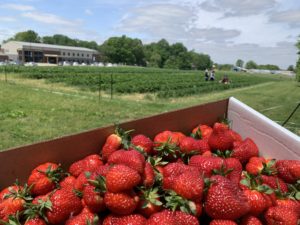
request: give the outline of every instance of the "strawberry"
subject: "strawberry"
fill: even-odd
[[[158,213],[153,214],[147,221],[145,225],[177,225],[177,223],[176,219],[174,215],[174,212],[168,210],[164,210]]]
[[[271,206],[272,206],[272,202],[270,198],[271,197],[264,193],[262,193],[256,190],[252,190],[248,189],[243,191],[247,199],[250,206],[250,209],[249,214],[254,215],[252,216],[257,216],[264,212],[265,210]]]
[[[83,195],[83,200],[88,209],[92,212],[97,213],[104,211],[106,209],[104,201],[104,197],[96,187],[92,185],[89,184],[85,186],[82,193]]]
[[[259,150],[258,149],[258,148],[252,139],[248,138],[247,138],[242,142],[234,142],[233,145],[233,150],[231,156],[231,157],[236,158],[243,164],[247,163],[251,157],[258,157]]]
[[[96,170],[99,166],[103,165],[103,163],[99,155],[95,154],[94,154],[86,157],[81,160],[74,162],[69,168],[69,173],[74,176],[77,177],[83,172],[90,171],[88,172],[92,172]]]
[[[108,136],[104,145],[102,148],[101,154],[102,156],[103,161],[105,161],[106,162],[110,155],[114,152],[118,150],[122,145],[127,149],[129,146],[130,137],[129,134],[132,130],[128,131],[125,131],[120,128],[117,127],[114,134],[112,134]]]
[[[239,160],[235,158],[229,158],[225,159],[225,167],[227,171],[231,171],[225,176],[234,183],[238,185],[240,181],[242,172],[242,166]]]
[[[266,212],[264,215],[267,222],[267,225],[275,225],[279,224],[288,225],[294,225],[298,224],[298,213],[288,208],[277,206],[273,207],[270,207]]]
[[[176,219],[176,224],[181,225],[179,224],[190,225],[199,225],[199,221],[198,220],[195,216],[185,213],[181,211],[175,211],[174,215]]]
[[[120,164],[125,165],[137,171],[141,174],[143,174],[145,166],[145,160],[143,155],[139,152],[135,150],[128,150],[130,151],[123,150],[119,150],[117,151],[116,151],[109,156],[107,163],[111,165],[112,164]]]
[[[13,194],[11,193],[15,193],[23,190],[23,187],[22,187],[18,185],[13,185],[8,187],[3,189],[0,193],[0,203],[6,198],[8,197],[6,196]]]
[[[228,132],[232,137],[234,140],[234,142],[242,142],[243,141],[242,138],[238,133],[231,129],[229,129]]]
[[[158,193],[158,188],[153,188],[155,189],[149,189],[141,190],[140,199],[140,200],[137,207],[138,212],[144,216],[148,218],[149,217],[153,214],[158,212],[162,210],[162,202],[160,201],[160,197]]]
[[[300,216],[300,202],[298,200],[288,199],[290,198],[287,198],[283,199],[276,199],[275,205],[278,206],[288,208],[291,210],[296,211]]]
[[[105,219],[104,218],[103,225],[145,225],[147,220],[142,216],[138,214],[134,214],[130,215],[124,216],[108,215]]]
[[[81,200],[75,193],[72,189],[66,188],[62,188],[64,189],[59,189],[54,192],[54,193],[50,195],[50,200],[52,204],[52,209],[47,211],[46,214],[48,221],[52,224],[62,223],[63,222],[67,220],[70,216],[71,215],[76,215],[81,212],[82,208],[82,205]]]
[[[186,137],[182,132],[173,132],[172,134],[172,138],[173,142],[177,145],[179,145],[182,140]]]
[[[106,176],[108,172],[111,167],[110,165],[106,164],[101,166],[100,166],[93,172],[97,175],[100,175],[106,177]]]
[[[108,172],[106,176],[106,183],[107,191],[115,193],[130,190],[141,182],[141,177],[137,171],[127,166],[123,165],[119,164],[121,165],[116,165],[111,168]]]
[[[174,132],[168,131],[163,131],[155,136],[154,139],[154,146],[153,153],[157,155],[162,157],[167,158],[170,160],[172,160],[177,157],[178,152],[179,148],[179,139],[180,141],[183,137],[180,133],[174,134]]]
[[[65,188],[70,187],[70,188],[74,187],[74,186],[76,179],[74,176],[69,176],[65,177],[62,181],[60,181],[59,185],[61,188]]]
[[[248,173],[254,175],[263,174],[268,175],[272,175],[276,174],[276,169],[274,165],[276,160],[266,159],[262,157],[251,157],[246,165],[246,169]]]
[[[42,195],[47,193],[55,189],[56,185],[62,178],[63,175],[62,170],[58,164],[52,163],[47,162],[38,166],[34,169],[32,171],[29,177],[27,182],[29,186],[33,186],[31,188],[31,193],[34,195]]]
[[[231,183],[231,181],[224,177],[216,175],[211,178],[212,184],[208,190],[205,202],[205,210],[208,215],[215,219],[223,219],[234,220],[248,213],[250,209],[247,199],[243,192],[239,189],[237,185]]]
[[[47,225],[45,221],[45,220],[42,219],[38,217],[33,218],[25,221],[27,222],[24,223],[24,225]]]
[[[94,178],[92,177],[95,175],[89,172],[82,172],[76,179],[73,186],[75,190],[79,191],[83,191],[85,184],[87,184],[88,183],[88,179]]]
[[[108,209],[112,212],[118,215],[128,215],[132,213],[136,208],[139,201],[139,200],[138,196],[134,193],[128,192],[122,192],[116,193],[106,192],[104,198],[105,204]]]
[[[214,130],[210,127],[206,125],[201,125],[201,124],[199,125],[192,130],[192,133],[196,138],[201,139],[208,140],[208,139],[213,131]]]
[[[261,221],[256,217],[249,215],[248,216],[244,216],[241,221],[241,225],[263,225]]]
[[[278,177],[279,177],[288,183],[294,183],[298,180],[300,179],[300,161],[298,160],[278,160],[275,165],[278,173]]]
[[[152,140],[144,135],[140,134],[135,136],[134,136],[131,141],[131,143],[134,147],[132,148],[136,149],[136,148],[140,151],[146,153],[147,155],[151,155],[152,153],[153,144]]]
[[[83,208],[83,209],[80,214],[76,215],[77,216],[72,217],[66,221],[65,225],[85,225],[89,224],[94,225],[100,225],[98,216],[95,214],[91,212],[90,212],[88,208]]]
[[[195,140],[194,138],[190,137],[185,137],[181,140],[180,145],[180,150],[182,153],[190,155],[201,154],[207,151],[210,151],[210,148],[207,142],[203,140]]]
[[[198,168],[199,172],[205,176],[206,177],[210,177],[212,174],[214,169],[215,170],[219,169],[225,164],[224,159],[223,159],[219,157],[210,156],[212,157],[206,156],[208,157],[204,156],[196,155],[197,156],[192,156],[189,162],[189,165]]]
[[[200,202],[202,199],[203,192],[204,186],[204,182],[199,173],[200,172],[195,172],[188,171],[184,172],[175,179],[172,188],[177,194],[189,200],[195,201],[196,202]]]
[[[231,220],[226,220],[218,219],[214,219],[216,220],[212,220],[209,224],[210,225],[237,225],[237,223],[235,221]]]
[[[273,176],[271,176],[261,175],[261,177],[263,184],[265,184],[269,186],[269,187],[273,189],[277,189],[283,193],[287,193],[288,191],[288,187],[286,183],[281,179],[277,177]]]
[[[147,163],[146,161],[145,166],[144,172],[142,177],[143,183],[144,186],[149,188],[149,187],[153,186],[153,185],[155,181],[155,174],[154,170],[152,166],[148,161]]]
[[[232,149],[234,140],[230,133],[228,131],[229,128],[225,125],[220,123],[215,123],[213,129],[213,131],[208,140],[208,143],[211,149],[215,150],[219,150],[223,151]]]

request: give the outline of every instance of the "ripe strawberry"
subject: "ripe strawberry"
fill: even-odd
[[[134,148],[138,148],[141,151],[147,154],[147,155],[151,155],[152,153],[153,143],[151,139],[142,134],[140,134],[135,136],[134,136],[131,141],[131,144],[134,145]]]
[[[82,193],[83,195],[83,200],[85,204],[91,212],[96,213],[98,213],[103,211],[106,209],[104,201],[104,196],[99,192],[95,186],[89,184],[85,186]]]
[[[300,179],[300,161],[298,160],[278,160],[275,165],[278,173],[278,177],[279,177],[288,183],[294,183],[298,180]]]
[[[207,142],[208,141],[201,140],[197,140],[191,137],[184,137],[180,143],[180,151],[185,154],[191,155],[192,154],[201,154],[207,151],[210,151],[210,148]]]
[[[107,174],[111,166],[107,164],[100,166],[93,172],[97,175],[100,175],[106,177]]]
[[[121,165],[116,165],[111,168],[108,172],[106,176],[106,185],[107,191],[115,193],[130,190],[141,182],[141,177],[137,171],[127,166],[123,165],[119,164]]]
[[[289,225],[294,225],[298,224],[298,213],[288,208],[277,206],[273,207],[271,207],[267,210],[265,214],[265,218],[267,222],[267,225],[276,225],[280,224]]]
[[[153,188],[155,189],[147,189],[143,190],[142,188],[140,195],[140,200],[137,207],[138,212],[144,216],[148,218],[149,217],[153,214],[158,212],[162,210],[162,202],[160,201],[160,197],[158,193],[158,188]]]
[[[147,221],[145,225],[177,225],[176,217],[174,216],[174,212],[168,210],[164,210],[158,213],[153,214]]]
[[[232,149],[234,140],[230,133],[228,131],[229,128],[223,124],[219,123],[215,123],[213,129],[213,131],[208,140],[208,143],[211,149],[223,151]]]
[[[219,169],[225,164],[224,159],[217,157],[211,156],[213,157],[196,155],[197,156],[192,156],[189,162],[189,165],[198,168],[199,172],[205,176],[206,177],[210,177],[212,174],[214,169],[215,170]]]
[[[136,208],[139,201],[139,199],[137,195],[133,193],[128,192],[124,192],[116,193],[106,192],[104,198],[105,203],[107,208],[112,212],[118,215],[128,215],[132,213]]]
[[[104,145],[101,152],[102,158],[105,161],[107,161],[108,158],[112,153],[120,148],[122,144],[122,137],[117,134],[112,134],[108,136]]]
[[[235,221],[231,220],[230,220],[215,219],[211,221],[209,225],[237,225],[237,223]]]
[[[225,167],[227,171],[233,170],[227,174],[226,177],[234,183],[238,185],[240,181],[242,172],[242,166],[239,160],[235,158],[226,158],[225,161]]]
[[[99,166],[103,165],[103,163],[99,155],[95,154],[94,154],[86,157],[81,160],[74,162],[69,168],[69,173],[74,176],[77,177],[81,174],[80,173],[88,171],[91,172],[95,171]]]
[[[8,197],[6,196],[13,194],[11,193],[15,193],[23,190],[23,187],[22,187],[18,185],[13,185],[8,187],[3,189],[0,193],[0,203],[6,198]]]
[[[208,190],[205,202],[205,210],[208,215],[215,219],[223,219],[234,220],[248,213],[250,209],[246,196],[243,193],[238,187],[238,186],[234,184],[226,178],[218,175],[216,175],[211,178],[212,184]]]
[[[47,162],[38,166],[34,169],[32,171],[29,177],[27,182],[29,186],[33,186],[31,188],[31,193],[34,195],[42,195],[47,193],[55,189],[57,183],[62,179],[63,175],[62,170],[58,164],[52,163]]]
[[[181,133],[177,133],[169,131],[163,131],[155,136],[154,139],[154,146],[153,153],[162,157],[167,158],[170,160],[172,160],[177,157],[178,152],[179,148],[179,139],[180,141],[183,137]]]
[[[249,214],[255,216],[257,216],[264,212],[265,210],[271,206],[272,206],[272,202],[269,195],[260,192],[256,190],[252,190],[248,189],[243,191],[247,199],[250,206],[250,209]]]
[[[242,142],[234,142],[233,145],[233,150],[231,156],[231,157],[236,158],[243,164],[247,163],[251,157],[258,157],[259,150],[258,149],[258,148],[252,139],[248,138],[247,138]]]
[[[70,188],[74,187],[74,186],[76,179],[74,176],[69,176],[65,177],[62,181],[60,181],[59,185],[61,188],[65,188],[69,187]]]
[[[175,179],[172,188],[177,194],[189,200],[195,201],[196,202],[200,202],[202,199],[203,192],[204,186],[204,182],[202,178],[198,172],[195,172],[188,171],[184,172]]]
[[[48,221],[52,224],[58,224],[63,222],[68,219],[71,215],[76,215],[81,212],[82,208],[82,206],[81,199],[77,196],[73,190],[68,188],[63,188],[65,189],[60,189],[56,190],[53,194],[50,195],[50,200],[52,204],[52,209],[47,211],[46,214]]]
[[[25,221],[27,222],[24,223],[24,225],[47,225],[45,221],[45,220],[42,219],[38,217],[33,218]]]
[[[174,215],[176,219],[176,224],[181,225],[179,224],[190,225],[199,225],[199,221],[198,221],[197,217],[194,216],[183,212],[181,211],[175,211]]]
[[[243,141],[242,138],[238,133],[231,129],[228,130],[230,135],[231,135],[234,140],[234,142],[242,142]]]
[[[79,191],[83,191],[84,187],[88,182],[88,179],[94,178],[94,174],[93,174],[89,172],[82,172],[76,179],[74,183],[74,186],[73,186],[75,190]]]
[[[246,169],[248,173],[254,175],[263,174],[268,175],[272,175],[276,174],[276,169],[274,165],[276,160],[266,159],[262,157],[251,157],[246,165]]]
[[[153,168],[151,164],[147,162],[146,161],[145,166],[144,172],[142,177],[143,183],[144,186],[150,188],[148,187],[152,187],[155,181],[155,173]]]
[[[298,200],[288,199],[290,198],[286,198],[284,199],[276,199],[275,204],[277,206],[288,208],[295,211],[300,215],[300,202]]]
[[[107,163],[111,165],[112,164],[120,164],[125,165],[137,171],[141,174],[143,174],[145,165],[145,160],[143,155],[139,152],[135,150],[127,150],[129,151],[123,150],[119,150],[117,151],[116,151],[109,156]]]
[[[90,211],[89,210],[88,208],[83,208],[83,209],[80,214],[76,215],[77,216],[72,217],[66,221],[65,225],[85,225],[89,224],[94,225],[100,225],[99,219],[98,216]]]
[[[192,130],[192,134],[199,139],[208,140],[208,139],[213,131],[214,130],[210,127],[206,125],[201,125],[201,124],[199,125]]]
[[[241,225],[263,225],[261,221],[256,217],[249,215],[244,217],[243,216],[241,223]]]
[[[103,224],[104,225],[145,225],[147,220],[142,216],[138,214],[131,214],[133,215],[123,216],[109,215],[104,219]]]
[[[173,132],[172,134],[172,138],[173,142],[177,145],[179,145],[182,140],[186,137],[182,132]]]
[[[271,176],[261,175],[262,182],[267,185],[273,189],[278,189],[283,193],[287,193],[288,191],[288,187],[286,183],[281,179],[277,177],[273,176]]]

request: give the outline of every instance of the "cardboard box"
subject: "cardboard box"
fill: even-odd
[[[152,138],[159,132],[165,130],[180,131],[188,134],[195,127],[201,123],[210,125],[227,115],[232,122],[233,128],[244,137],[252,137],[259,147],[261,153],[265,156],[286,159],[300,159],[300,138],[294,134],[283,128],[249,107],[234,98],[230,98],[221,101],[205,104],[149,117],[120,124],[124,130],[135,129],[133,134],[142,133]],[[31,170],[39,164],[47,161],[52,162],[61,163],[67,169],[71,163],[82,158],[87,155],[100,152],[101,148],[104,143],[107,136],[114,132],[114,125],[102,128],[96,129],[76,134],[34,144],[7,150],[0,153],[0,189],[12,184],[17,177],[21,183],[26,182]]]

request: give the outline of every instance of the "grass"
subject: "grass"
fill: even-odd
[[[3,75],[0,75],[0,149],[4,149],[60,136],[89,129],[155,114],[176,109],[218,100],[233,96],[281,124],[288,116],[300,100],[300,86],[294,81],[290,79],[275,80],[242,88],[238,88],[179,98],[165,99],[157,99],[152,96],[146,95],[145,96],[135,95],[118,96],[114,99],[110,100],[109,96],[103,95],[99,102],[97,93],[89,92],[73,87],[64,86],[63,84],[50,84],[42,80],[34,80],[22,79],[9,75],[9,82],[5,83]],[[298,111],[287,125],[288,128],[299,135],[300,133],[300,111]]]

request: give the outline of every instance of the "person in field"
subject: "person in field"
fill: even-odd
[[[215,79],[215,71],[213,70],[212,69],[210,75],[209,79],[210,81],[214,81]]]
[[[205,76],[205,81],[208,81],[209,79],[209,74],[208,69],[206,69],[204,74]]]

